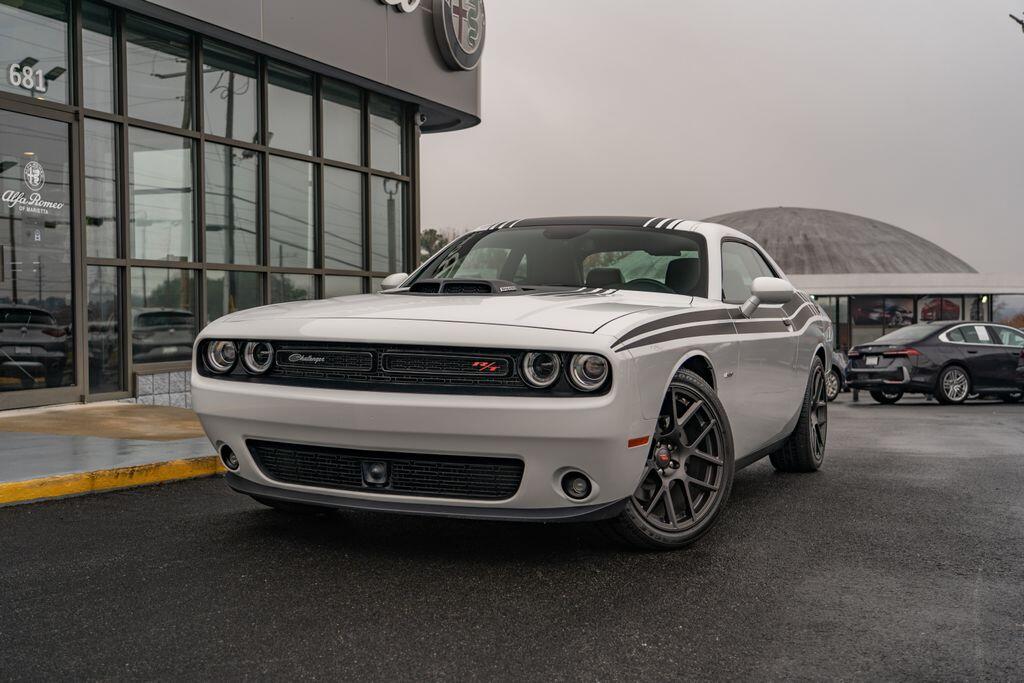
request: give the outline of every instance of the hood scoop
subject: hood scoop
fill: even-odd
[[[457,295],[496,295],[517,293],[521,291],[514,283],[502,280],[464,279],[425,279],[417,282],[407,289],[394,291],[395,294]]]

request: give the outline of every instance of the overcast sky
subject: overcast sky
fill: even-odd
[[[1024,13],[1023,0],[489,0],[486,52],[483,64],[483,124],[467,131],[424,136],[422,146],[422,226],[460,231],[506,218],[587,213],[698,217],[766,206],[800,206],[840,210],[892,223],[931,239],[983,271],[1019,272],[1024,248],[1024,33],[1007,15]]]

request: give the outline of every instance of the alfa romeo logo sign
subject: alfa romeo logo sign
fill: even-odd
[[[24,165],[23,174],[24,181],[30,190],[35,191],[41,190],[45,183],[45,174],[42,165],[38,162],[33,160]]]
[[[481,60],[486,32],[486,24],[484,0],[434,0],[433,15],[436,36],[443,56],[448,65],[453,69],[468,70],[475,69]]]

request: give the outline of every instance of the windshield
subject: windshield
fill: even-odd
[[[707,295],[706,247],[703,237],[693,233],[624,227],[550,226],[517,228],[476,232],[454,243],[417,276],[414,282],[426,279],[480,279],[509,281],[525,289],[547,287],[585,287],[660,292],[703,297]]]
[[[900,328],[877,339],[873,344],[897,344],[910,343],[920,341],[938,329],[935,325],[919,324]]]

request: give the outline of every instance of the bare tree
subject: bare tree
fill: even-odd
[[[1024,16],[1021,17],[1023,18],[1019,18],[1011,14],[1010,13],[1010,18],[1012,19],[1021,26],[1022,30],[1023,32],[1024,30]]]

